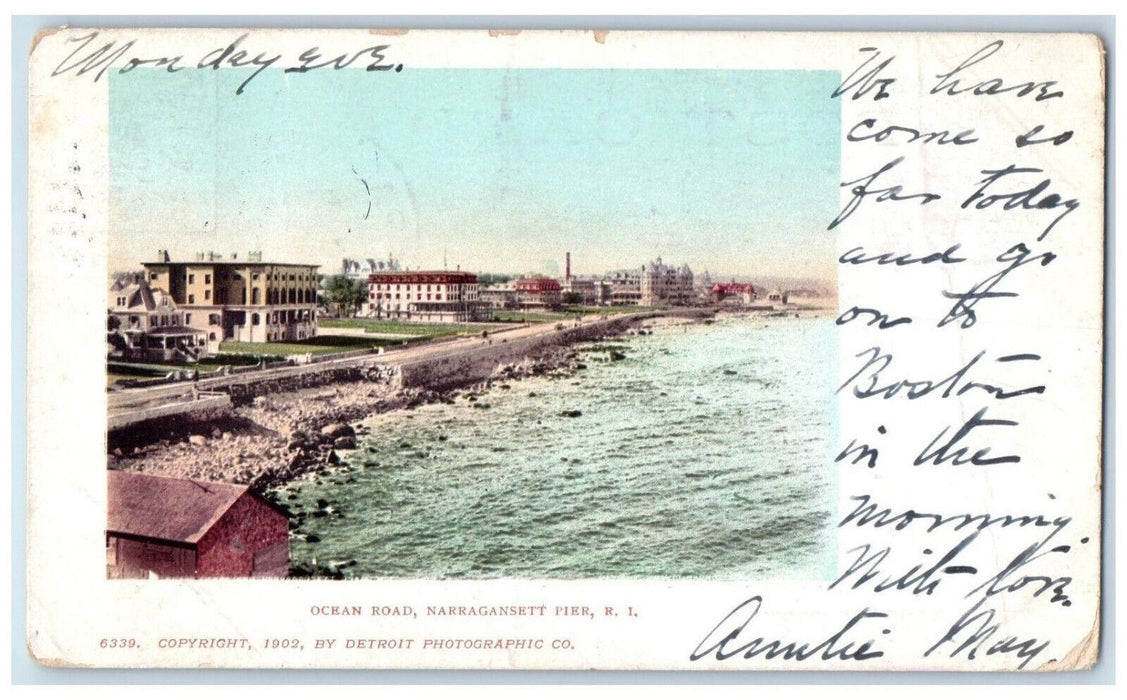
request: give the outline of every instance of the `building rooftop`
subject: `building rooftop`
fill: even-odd
[[[383,270],[370,272],[369,278],[414,278],[446,281],[462,280],[477,281],[477,275],[471,272],[456,270],[452,271],[446,270]]]
[[[156,266],[191,265],[201,266],[262,267],[290,267],[319,268],[320,264],[302,263],[264,262],[260,261],[239,260],[206,260],[202,261],[164,261],[144,262],[140,264],[146,267]]]
[[[174,542],[197,543],[207,532],[248,489],[245,485],[163,477],[133,472],[108,470],[108,511],[107,532],[132,535]]]

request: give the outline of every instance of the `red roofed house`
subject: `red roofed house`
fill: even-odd
[[[561,293],[562,287],[557,280],[544,277],[527,277],[518,279],[514,283],[519,303],[522,308],[556,308],[560,306],[562,297]]]
[[[243,485],[163,477],[139,473],[108,470],[107,574],[108,578],[142,578],[287,577],[289,568],[289,516]]]
[[[713,286],[711,290],[711,295],[714,303],[727,304],[748,305],[754,302],[757,298],[757,293],[753,285],[749,283],[733,283],[718,283]]]

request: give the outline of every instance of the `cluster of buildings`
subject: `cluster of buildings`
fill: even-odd
[[[119,277],[109,289],[107,339],[109,357],[130,360],[193,362],[217,352],[222,341],[261,342],[294,342],[317,336],[318,265],[264,262],[260,251],[253,251],[241,259],[235,254],[197,253],[194,261],[172,261],[167,251],[160,250],[155,261],[143,263],[144,272]],[[503,284],[480,287],[477,275],[459,270],[406,270],[390,255],[385,259],[342,259],[341,275],[367,283],[366,299],[360,310],[360,316],[423,323],[457,323],[489,321],[497,310],[555,310],[567,305],[602,306],[639,306],[752,305],[759,296],[750,283],[713,284],[707,272],[695,277],[688,265],[666,265],[660,257],[637,267],[586,276],[572,275],[569,251],[563,279],[528,275]]]
[[[687,265],[667,266],[659,258],[636,268],[614,271],[601,276],[580,277],[571,275],[569,252],[563,280],[542,276],[524,276],[503,284],[480,287],[476,275],[466,272],[380,270],[368,275],[368,301],[360,313],[372,317],[427,322],[456,322],[490,320],[493,310],[554,310],[566,305],[611,306],[685,306],[701,304],[706,300],[699,288],[695,286],[693,273]]]
[[[144,272],[119,278],[109,289],[107,340],[111,358],[174,361],[193,361],[217,352],[222,341],[266,342],[303,340],[317,335],[317,265],[263,262],[261,252],[252,252],[241,261],[235,253],[226,259],[214,253],[198,253],[194,262],[173,262],[166,250],[160,250],[155,261],[143,263]]]
[[[602,306],[687,306],[702,303],[701,291],[694,283],[693,273],[687,265],[667,266],[658,258],[639,267],[613,271],[600,275],[578,276],[571,273],[571,253],[567,253],[563,280],[540,276],[526,276],[504,284],[490,286],[480,289],[480,298],[495,309],[548,310],[567,305]]]

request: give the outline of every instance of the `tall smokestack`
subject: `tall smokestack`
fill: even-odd
[[[570,281],[571,279],[571,263],[570,252],[566,252],[565,257],[565,280]]]

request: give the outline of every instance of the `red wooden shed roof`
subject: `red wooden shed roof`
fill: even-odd
[[[108,532],[176,542],[197,543],[207,532],[249,488],[245,485],[172,478],[125,471],[108,470]]]

